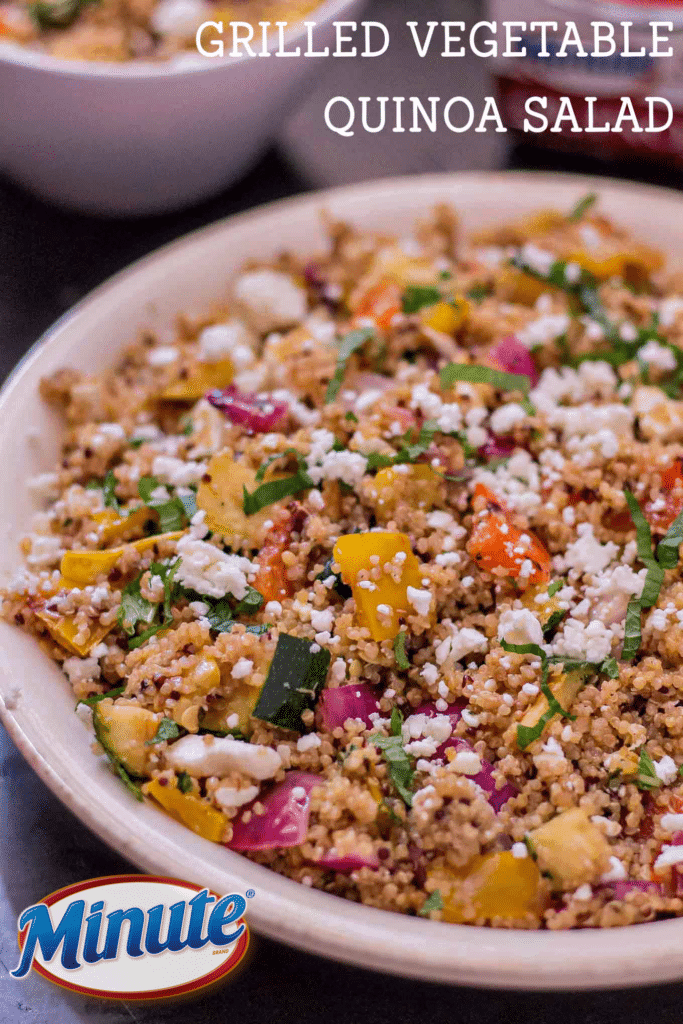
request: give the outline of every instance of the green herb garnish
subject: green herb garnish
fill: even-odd
[[[372,743],[380,749],[384,760],[388,766],[390,778],[397,792],[407,806],[412,806],[412,792],[415,774],[412,761],[404,749],[400,732],[400,726],[401,718],[399,717],[398,733],[394,733],[395,723],[393,710],[391,722],[392,734],[387,737],[377,733],[371,734],[368,738],[368,742]]]
[[[177,789],[185,795],[193,791],[193,785],[191,777],[187,772],[181,772],[177,777]]]
[[[418,912],[422,916],[428,916],[429,912],[437,910],[440,911],[444,909],[444,906],[440,891],[437,889],[432,892]]]
[[[376,452],[369,452],[367,459],[367,466],[368,470],[383,468],[389,466],[412,463],[416,462],[427,453],[433,441],[434,436],[438,429],[435,421],[425,421],[417,435],[410,428],[401,439],[399,451],[393,456],[389,456]]]
[[[298,468],[295,474],[286,478],[263,483],[251,493],[243,486],[243,510],[246,515],[253,515],[270,505],[288,496],[296,495],[302,491],[313,488],[315,484],[308,474],[304,457],[294,449],[287,449],[286,451],[270,458],[260,467],[256,477],[257,482],[262,479],[268,467],[276,460],[286,455],[295,455],[298,463]]]
[[[520,391],[527,397],[531,386],[530,378],[526,375],[513,374],[480,365],[450,363],[440,370],[440,379],[441,387],[445,389],[458,382],[466,382],[478,384],[488,384],[502,391]]]
[[[117,481],[114,475],[113,470],[109,470],[106,475],[103,482],[103,498],[105,507],[110,508],[119,512],[120,506],[115,493],[115,489]]]
[[[431,306],[441,301],[442,296],[439,290],[435,287],[421,286],[410,286],[403,291],[402,300],[402,307],[403,313],[408,315],[416,313],[422,308]]]
[[[164,588],[163,603],[152,602],[143,597],[140,591],[140,583],[144,572],[127,585],[122,592],[118,618],[119,625],[129,638],[129,650],[138,648],[159,631],[173,623],[172,604],[178,593],[178,587],[173,578],[180,564],[180,558],[170,563],[151,563],[149,570],[150,576],[160,577]],[[136,636],[136,627],[140,624],[145,624],[148,628]]]
[[[172,719],[165,717],[160,721],[155,737],[145,742],[145,746],[150,746],[172,739],[176,739],[180,734],[180,729],[176,722]]]
[[[579,222],[598,200],[598,194],[594,192],[590,192],[577,202],[577,203],[568,215],[567,220],[571,222]]]
[[[565,580],[553,581],[548,587],[547,590],[548,597],[552,598],[564,585]]]
[[[351,411],[348,411],[345,415],[345,420],[350,422],[357,425],[359,421],[357,416]]]
[[[634,781],[638,789],[649,791],[660,788],[663,781],[657,776],[653,760],[647,751],[644,746],[640,752],[638,768],[638,773]]]
[[[325,681],[331,659],[330,652],[312,641],[280,633],[272,662],[253,714],[257,718],[286,729],[303,732],[305,727],[301,717],[303,711],[313,707],[318,693]]]
[[[348,360],[352,355],[363,347],[367,342],[376,337],[374,329],[370,328],[360,328],[347,333],[340,341],[338,349],[337,362],[334,374],[328,385],[325,398],[325,404],[335,401],[341,388]]]
[[[84,704],[92,708],[102,701],[109,698],[114,699],[121,695],[125,692],[126,686],[123,685],[101,694],[94,694],[78,701],[76,706],[77,708],[80,704]]]
[[[486,298],[490,295],[490,288],[487,286],[479,284],[474,284],[466,293],[467,298],[477,303],[481,303]]]
[[[401,671],[407,671],[410,667],[410,661],[406,653],[405,647],[407,636],[406,632],[402,631],[395,636],[393,645],[396,664]]]
[[[98,0],[57,0],[51,3],[44,0],[39,1],[28,6],[29,14],[40,29],[61,28],[66,28],[72,25],[85,7]]]

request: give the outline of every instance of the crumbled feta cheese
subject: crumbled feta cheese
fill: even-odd
[[[513,429],[515,425],[526,419],[527,414],[522,406],[516,403],[509,403],[501,406],[493,412],[490,421],[491,428],[494,433],[502,435],[508,434]]]
[[[232,678],[237,679],[242,679],[248,677],[253,671],[254,666],[252,660],[242,657],[236,662],[231,671]]]
[[[526,844],[522,842],[518,842],[513,844],[511,850],[512,854],[515,859],[525,859],[528,855],[528,850]]]
[[[100,678],[101,671],[98,659],[94,657],[81,658],[79,657],[71,657],[64,660],[62,668],[72,685],[76,685],[95,680]]]
[[[678,769],[675,762],[669,755],[665,755],[658,762],[654,762],[655,773],[660,780],[666,785],[671,785],[678,779]]]
[[[676,359],[672,350],[666,347],[661,345],[654,340],[650,340],[638,350],[638,358],[648,365],[663,371],[670,371],[675,369],[677,365]]]
[[[419,615],[427,617],[430,610],[432,598],[431,591],[427,590],[418,589],[408,585],[407,590],[407,598],[409,602]]]
[[[600,881],[604,883],[623,880],[627,878],[627,872],[622,862],[615,856],[610,856],[610,867],[608,871],[601,876]]]
[[[219,598],[229,594],[240,600],[247,594],[247,574],[254,572],[254,566],[248,559],[232,554],[227,554],[212,544],[186,534],[178,541],[177,552],[181,559],[177,572],[179,582],[203,595]]]
[[[237,280],[235,286],[235,297],[244,305],[257,330],[263,333],[291,326],[303,320],[307,311],[306,292],[295,283],[291,277],[283,273],[268,269],[245,272]]]
[[[187,735],[170,745],[165,756],[168,763],[176,770],[185,771],[193,777],[202,778],[212,776],[223,777],[234,770],[259,780],[270,778],[277,774],[282,765],[281,757],[277,752],[268,746],[251,743],[229,737],[206,737],[198,735]]]
[[[448,764],[449,769],[457,773],[472,776],[479,774],[482,769],[482,764],[481,759],[475,751],[465,750],[459,750]]]
[[[592,523],[581,523],[577,528],[578,539],[567,547],[564,559],[566,567],[575,569],[583,573],[596,573],[606,568],[614,559],[618,553],[618,548],[611,540],[605,544],[600,543],[594,535]]]
[[[161,0],[151,12],[150,23],[153,30],[161,36],[174,36],[184,38],[194,38],[198,26],[212,16],[212,6],[202,0]]]
[[[300,737],[297,741],[296,747],[298,752],[303,753],[321,746],[321,738],[315,733],[310,733]]]
[[[157,455],[154,460],[152,466],[152,475],[163,482],[167,482],[175,487],[186,486],[200,481],[206,470],[206,464],[189,460],[185,461],[171,456],[163,455]]]
[[[255,357],[251,345],[251,336],[245,324],[237,318],[232,318],[226,322],[213,325],[204,329],[199,336],[198,341],[200,360],[207,362],[217,361],[227,357],[231,358],[240,370],[253,363]]]
[[[539,620],[527,609],[505,610],[499,618],[498,638],[515,645],[534,644],[539,645],[543,643],[543,631]]]

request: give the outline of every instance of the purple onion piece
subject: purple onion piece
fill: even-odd
[[[347,719],[360,719],[368,727],[372,726],[370,715],[379,711],[379,706],[374,689],[368,683],[347,685],[334,689],[327,689],[322,691],[319,703],[324,728],[330,732],[338,727],[342,727]]]
[[[209,391],[206,396],[207,401],[216,408],[228,419],[235,424],[246,427],[250,431],[256,433],[270,432],[282,421],[288,412],[289,408],[286,402],[274,400],[269,396],[242,392],[233,384],[225,388]]]
[[[495,360],[504,371],[515,374],[529,376],[532,387],[538,383],[539,375],[533,357],[529,351],[513,334],[506,337],[490,351],[490,357]]]
[[[247,823],[242,819],[246,810],[250,810],[252,805],[240,810],[236,817],[232,819],[233,833],[232,839],[226,844],[229,849],[240,851],[250,851],[276,849],[300,845],[305,839],[308,830],[311,790],[322,783],[321,776],[299,771],[289,771],[283,782],[279,783],[267,796],[256,798],[264,807],[264,813],[260,815],[252,813]]]

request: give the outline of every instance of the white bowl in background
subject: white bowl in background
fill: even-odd
[[[283,57],[203,58],[197,54],[189,60],[148,63],[133,61],[123,64],[60,60],[17,44],[0,43],[0,169],[41,197],[85,212],[117,216],[150,214],[179,208],[207,197],[236,180],[268,145],[307,81],[319,70],[325,58]],[[318,24],[313,35],[316,50],[333,43],[334,20],[354,20],[366,0],[326,0],[307,17]],[[305,29],[297,24],[286,35],[288,49],[303,43]]]
[[[74,713],[72,692],[64,676],[33,639],[8,623],[0,622],[0,717],[24,756],[56,795],[95,833],[144,871],[186,879],[220,892],[257,890],[249,905],[249,923],[256,931],[309,951],[366,967],[430,980],[488,987],[531,989],[579,989],[647,984],[683,978],[683,919],[671,920],[606,931],[536,932],[498,930],[439,923],[370,908],[303,886],[195,835],[149,803],[138,804],[91,749],[91,735]],[[143,328],[169,330],[178,311],[198,312],[226,293],[226,283],[246,257],[266,258],[285,249],[308,254],[325,242],[319,216],[321,209],[370,229],[408,232],[416,216],[438,201],[454,203],[466,229],[504,222],[544,205],[568,209],[589,190],[599,192],[602,211],[618,219],[643,239],[683,261],[683,197],[667,190],[580,176],[517,173],[497,174],[468,173],[401,178],[352,186],[279,202],[228,219],[183,238],[143,259],[95,290],[50,330],[15,371],[0,394],[0,560],[2,574],[20,565],[17,541],[33,511],[26,486],[27,477],[52,468],[58,454],[59,423],[38,397],[39,377],[69,364],[94,372],[111,364],[115,354]]]

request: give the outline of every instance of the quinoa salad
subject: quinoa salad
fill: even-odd
[[[245,22],[256,28],[256,40],[260,38],[259,22],[287,21],[290,25],[302,20],[318,5],[318,0],[235,0],[227,4],[212,0],[4,0],[0,0],[0,42],[18,43],[65,60],[120,62],[135,60],[167,60],[189,52],[197,57],[196,32],[204,22]],[[214,30],[206,29],[202,36],[205,47],[210,50],[214,41],[221,37]]]
[[[158,337],[145,331],[102,376],[66,367],[41,383],[44,399],[63,413],[66,431],[59,466],[28,481],[42,507],[21,543],[24,565],[2,592],[2,616],[32,634],[67,676],[94,747],[135,799],[150,801],[194,832],[294,880],[367,905],[446,922],[520,928],[612,927],[683,915],[683,576],[679,561],[683,519],[683,274],[665,268],[663,255],[601,216],[598,198],[590,194],[571,211],[545,211],[468,237],[450,207],[425,212],[408,236],[373,235],[328,219],[328,250],[245,265],[214,308]]]

